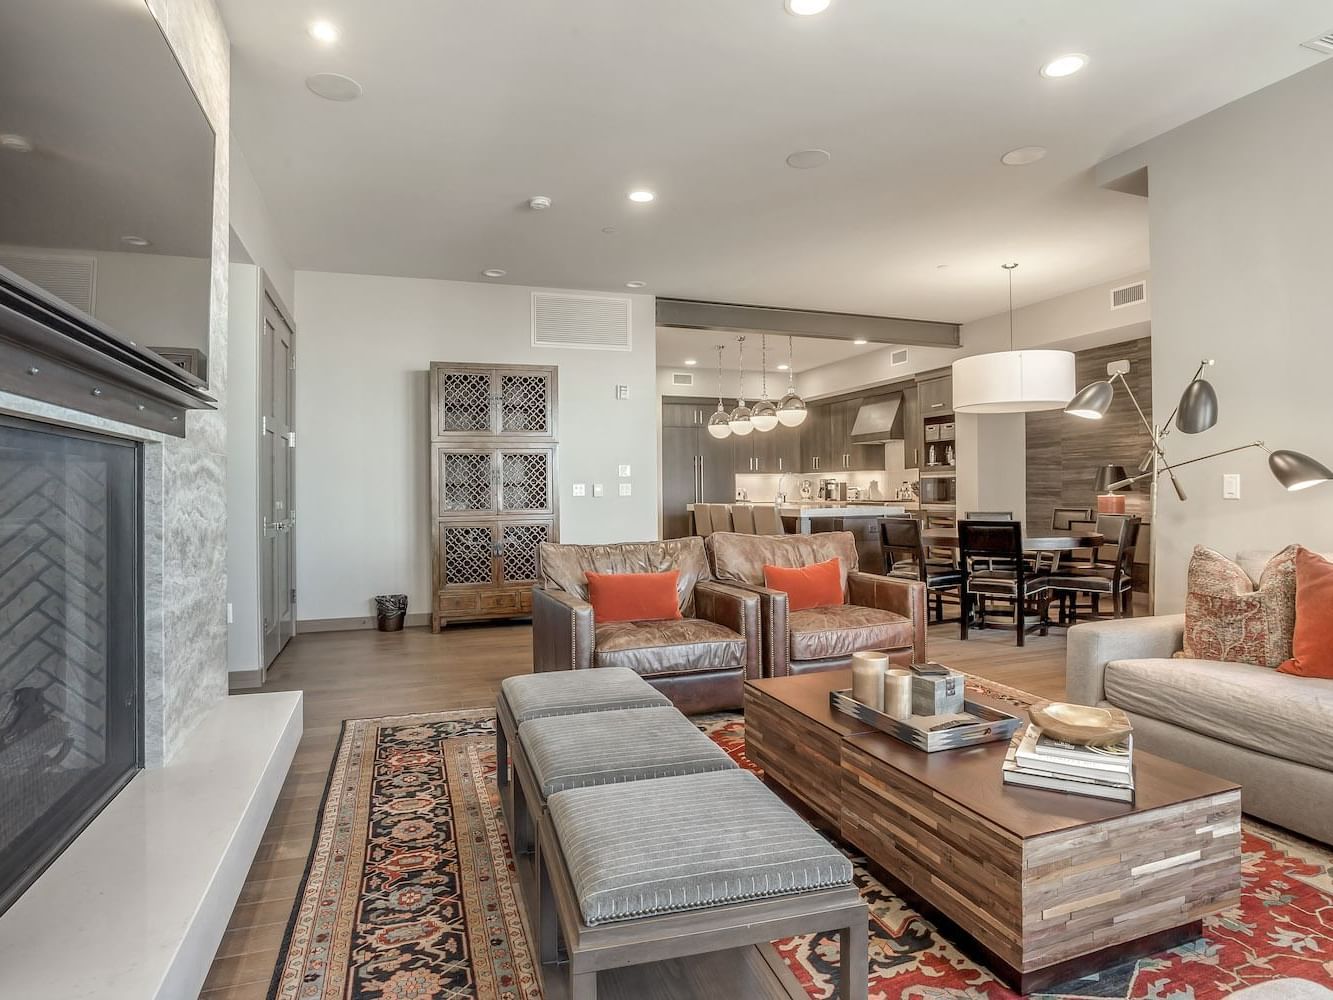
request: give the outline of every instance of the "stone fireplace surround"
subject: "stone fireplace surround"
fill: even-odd
[[[111,1000],[188,1000],[198,993],[226,926],[301,735],[301,694],[291,693],[227,696],[226,605],[227,514],[225,484],[229,132],[229,41],[213,0],[147,0],[216,132],[208,390],[220,403],[217,412],[191,411],[183,440],[1,392],[0,412],[143,442],[144,767],[0,919],[0,996]]]

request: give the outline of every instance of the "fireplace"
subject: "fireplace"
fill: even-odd
[[[142,447],[139,443],[5,416],[0,419],[0,913],[14,901],[143,765]]]

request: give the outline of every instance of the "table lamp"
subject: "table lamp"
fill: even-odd
[[[1131,488],[1124,482],[1129,478],[1124,466],[1108,464],[1098,468],[1095,478],[1095,489],[1097,493],[1097,512],[1103,514],[1124,514],[1126,510],[1126,500],[1123,494]]]

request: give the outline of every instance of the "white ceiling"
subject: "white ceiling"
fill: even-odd
[[[658,367],[701,373],[702,384],[711,385],[716,381],[717,346],[724,346],[723,363],[725,372],[733,373],[737,370],[738,352],[737,335],[729,332],[701,331],[658,327],[656,344]],[[855,345],[849,342],[814,338],[792,337],[792,355],[797,373],[847,358],[885,348],[884,344]],[[788,346],[786,336],[769,336],[768,341],[768,370],[771,380],[775,377],[785,385],[786,373],[777,371],[776,365],[788,363]],[[759,372],[761,365],[760,336],[751,334],[746,336],[744,356],[744,371]],[[684,361],[690,358],[697,360],[697,366],[685,366]]]
[[[1067,0],[954,0],[942,3],[835,0],[827,13],[810,19],[788,16],[780,0],[579,0],[575,3],[327,0],[318,7],[259,0],[219,0],[233,43],[234,127],[297,267],[478,281],[483,268],[504,267],[513,283],[614,290],[635,279],[662,295],[962,322],[999,311],[1006,304],[1001,261],[1022,261],[1015,301],[1023,305],[1148,267],[1146,203],[1095,187],[1090,169],[1104,158],[1318,62],[1299,42],[1333,28],[1328,0],[1122,0],[1116,3],[1071,3]],[[365,97],[349,105],[321,101],[304,88],[306,75],[324,71],[346,73],[365,85]],[[1070,50],[1092,57],[1084,73],[1058,82],[1040,78],[1039,65]],[[833,162],[815,171],[790,170],[784,157],[808,146],[828,149]],[[338,24],[343,40],[325,49],[306,36],[306,21],[317,14]],[[1046,160],[1020,169],[999,164],[1005,150],[1034,144],[1050,147]],[[624,195],[637,186],[657,191],[654,205],[632,205]],[[554,198],[554,208],[535,214],[524,206],[533,194]]]

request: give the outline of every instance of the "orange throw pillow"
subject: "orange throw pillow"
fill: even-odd
[[[1308,677],[1333,679],[1333,562],[1302,547],[1296,555],[1296,609],[1292,651],[1292,658],[1278,666],[1279,672]]]
[[[823,562],[796,568],[767,565],[763,566],[765,586],[770,589],[786,592],[789,598],[788,610],[792,612],[820,606],[841,605],[843,601],[841,572],[839,560],[835,557]]]
[[[589,599],[594,611],[594,618],[597,623],[677,619],[681,618],[677,595],[678,570],[669,572],[645,573],[586,574]]]

